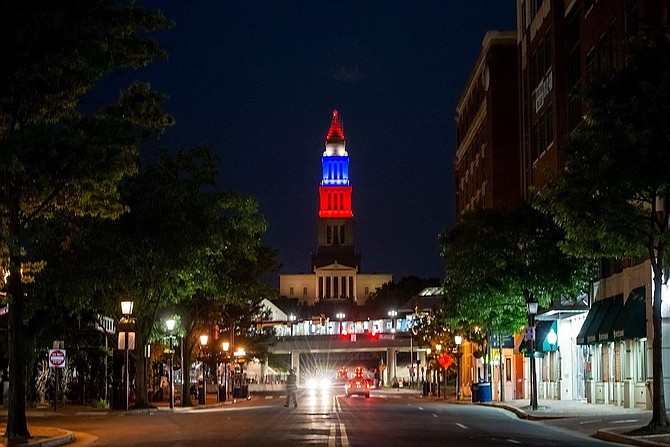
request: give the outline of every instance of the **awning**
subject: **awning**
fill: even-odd
[[[609,333],[609,328],[614,322],[602,324],[607,321],[612,308],[616,314],[615,318],[621,309],[615,305],[615,297],[610,297],[593,303],[591,308],[587,316],[577,337],[577,344],[581,345],[588,344],[594,344],[599,341],[598,337],[601,332],[601,328]]]
[[[613,340],[633,339],[645,338],[647,336],[646,331],[646,288],[642,286],[631,291],[619,315],[615,321],[612,328],[612,336]]]
[[[624,306],[622,293],[611,298],[613,301],[596,334],[596,342],[602,343],[614,341],[614,337],[612,329],[615,322],[621,313]]]
[[[595,317],[592,323],[588,329],[586,333],[586,344],[594,344],[598,341],[597,338],[600,328],[614,302],[614,298],[612,297],[610,298],[606,298],[600,301],[600,305],[597,310]],[[590,312],[594,311],[592,309]]]
[[[587,333],[593,324],[593,323],[598,312],[601,307],[603,301],[598,301],[593,303],[591,307],[576,339],[576,343],[579,345],[587,344]]]

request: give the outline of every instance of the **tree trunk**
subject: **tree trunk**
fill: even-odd
[[[667,429],[670,425],[665,405],[663,381],[662,342],[662,326],[661,309],[663,277],[663,264],[664,254],[662,248],[657,248],[656,259],[651,259],[654,277],[654,288],[652,306],[653,336],[652,349],[652,375],[653,379],[652,386],[652,418],[648,426],[653,429]]]
[[[135,342],[135,371],[136,375],[135,379],[136,393],[135,408],[146,408],[149,406],[148,401],[146,381],[147,373],[146,374],[145,349],[145,342],[146,338],[138,326],[137,329]]]
[[[190,366],[192,363],[192,355],[194,344],[190,342],[191,338],[191,333],[187,332],[181,342],[181,349],[183,354],[182,358],[183,362],[181,366],[183,387],[181,399],[182,406],[192,406],[193,404],[191,397],[190,390],[191,383],[190,382]]]
[[[11,441],[17,441],[26,439],[30,437],[27,425],[26,412],[26,372],[24,350],[24,315],[25,301],[23,295],[21,276],[21,242],[20,233],[21,229],[19,213],[19,194],[15,191],[10,191],[7,196],[12,198],[8,207],[10,216],[9,229],[12,238],[9,244],[9,252],[10,274],[8,279],[9,313],[9,402],[7,422],[5,436]]]

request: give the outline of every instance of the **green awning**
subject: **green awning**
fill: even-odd
[[[596,341],[599,343],[614,341],[613,328],[615,322],[621,313],[624,307],[623,294],[619,294],[612,298],[613,301],[596,334]]]
[[[631,291],[619,315],[615,321],[612,328],[612,338],[615,340],[638,339],[647,337],[646,330],[646,288],[642,286]]]
[[[576,343],[579,345],[587,344],[587,333],[592,325],[599,310],[602,304],[602,301],[598,301],[593,303],[591,307],[576,339]]]
[[[598,341],[597,338],[600,328],[614,302],[614,297],[610,298],[606,298],[598,302],[601,303],[597,310],[595,317],[592,323],[588,329],[586,333],[586,344],[594,344]]]

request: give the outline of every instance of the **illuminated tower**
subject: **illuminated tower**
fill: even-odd
[[[325,150],[322,155],[322,176],[319,187],[319,209],[317,231],[318,246],[316,253],[311,255],[310,272],[293,274],[288,273],[280,274],[280,294],[285,297],[298,300],[300,304],[320,306],[317,312],[335,318],[335,313],[344,310],[348,304],[363,305],[373,292],[386,283],[392,282],[392,275],[376,273],[360,273],[360,254],[354,251],[354,221],[352,207],[352,188],[349,177],[349,156],[346,150],[345,136],[338,112],[334,109],[325,143]],[[330,325],[328,331],[334,331]]]
[[[326,138],[325,147],[322,157],[322,177],[319,189],[320,203],[318,225],[318,249],[316,255],[312,255],[312,268],[316,269],[334,264],[360,270],[360,254],[355,254],[353,231],[352,190],[349,178],[349,156],[346,150],[346,144],[343,129],[337,110],[333,110],[330,127]],[[343,293],[342,286],[350,287],[347,280],[347,284],[338,284],[337,291],[333,287],[328,294],[328,288],[324,285],[324,293],[320,296],[349,296],[349,293]]]

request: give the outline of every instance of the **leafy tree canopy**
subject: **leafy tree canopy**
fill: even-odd
[[[480,210],[465,214],[454,227],[441,233],[439,237],[442,253],[447,265],[444,284],[446,317],[451,321],[451,326],[470,326],[493,327],[500,331],[511,333],[517,332],[526,322],[526,303],[536,301],[545,307],[553,300],[569,298],[573,299],[585,291],[590,278],[589,263],[561,251],[558,246],[563,236],[561,231],[544,215],[528,207],[512,212],[502,212],[491,210]]]

